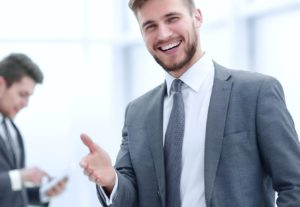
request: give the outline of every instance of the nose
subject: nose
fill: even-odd
[[[158,33],[158,39],[161,40],[165,40],[172,36],[172,32],[173,33],[171,29],[167,26],[169,25],[162,24],[160,26],[159,24]]]
[[[21,105],[22,109],[23,108],[27,107],[29,102],[28,98],[24,99],[23,98]]]

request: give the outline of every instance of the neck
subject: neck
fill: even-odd
[[[199,60],[204,56],[205,52],[200,49],[199,48],[199,52],[197,52],[190,62],[178,70],[177,71],[173,71],[169,72],[170,75],[176,78],[179,78],[188,70]]]

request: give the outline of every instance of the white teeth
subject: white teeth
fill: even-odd
[[[165,51],[175,47],[179,45],[181,43],[179,42],[174,42],[176,43],[172,43],[168,45],[161,47],[162,50]]]

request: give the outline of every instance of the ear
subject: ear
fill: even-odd
[[[0,76],[0,95],[2,95],[3,91],[7,88],[6,84],[6,80],[2,77],[4,76]]]
[[[2,84],[6,85],[6,82],[4,77],[2,76],[0,76],[0,85],[4,85]]]
[[[200,9],[196,9],[194,15],[195,20],[195,24],[196,28],[200,28],[202,24],[203,20],[202,14]]]

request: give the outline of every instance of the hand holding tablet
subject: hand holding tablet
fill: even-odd
[[[60,174],[45,182],[44,183],[41,187],[41,191],[42,195],[46,195],[51,197],[57,194],[61,191],[64,190],[65,184],[70,176],[70,175],[72,168],[73,167],[71,167],[60,173]]]

